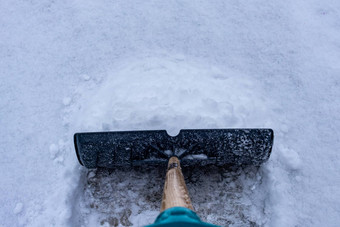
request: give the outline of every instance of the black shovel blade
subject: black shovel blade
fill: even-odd
[[[75,148],[79,162],[87,168],[95,168],[99,167],[108,168],[124,167],[143,166],[155,166],[162,165],[166,166],[168,159],[172,156],[177,156],[181,161],[181,166],[205,165],[228,166],[245,166],[250,165],[259,166],[269,158],[273,144],[273,129],[186,129],[181,131],[178,135],[173,137],[168,135],[166,130],[126,131],[104,132],[76,133],[74,137]]]

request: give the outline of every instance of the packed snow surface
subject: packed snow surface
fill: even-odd
[[[152,223],[159,213],[165,169],[104,170],[88,170],[78,164],[73,145],[74,132],[89,131],[164,129],[173,137],[183,128],[271,128],[275,131],[274,147],[269,161],[259,168],[252,167],[230,170],[216,167],[183,169],[190,195],[196,211],[202,220],[223,226],[339,226],[340,220],[340,69],[340,2],[334,0],[316,1],[218,1],[70,1],[0,1],[0,173],[0,226],[141,226]]]

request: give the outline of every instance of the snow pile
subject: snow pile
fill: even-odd
[[[115,65],[101,85],[89,90],[88,86],[78,88],[77,94],[81,96],[78,105],[74,107],[78,110],[71,122],[77,122],[74,127],[80,130],[123,130],[148,129],[165,129],[172,135],[177,135],[181,128],[204,128],[249,127],[269,126],[270,122],[264,117],[268,111],[267,105],[274,106],[269,104],[268,98],[260,91],[265,88],[260,86],[259,82],[236,71],[226,68],[221,68],[198,61],[193,61],[182,56],[166,56],[162,55],[153,57],[141,56],[137,59],[126,59],[122,65]]]

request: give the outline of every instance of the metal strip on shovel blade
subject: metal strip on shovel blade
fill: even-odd
[[[171,156],[177,156],[181,161],[181,166],[202,165],[233,166],[243,166],[250,165],[259,166],[269,158],[273,144],[273,129],[187,129],[181,131],[176,137],[169,136],[165,130],[133,131],[100,132],[80,133],[75,133],[74,138],[75,148],[79,162],[87,168],[95,168],[99,167],[112,168],[128,166],[159,165],[165,165]]]

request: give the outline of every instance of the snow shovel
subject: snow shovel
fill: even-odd
[[[236,166],[236,167],[248,165],[259,166],[269,158],[271,151],[273,140],[273,131],[270,129],[207,129],[193,130],[187,129],[182,131],[176,136],[169,136],[165,130],[133,131],[100,132],[80,133],[75,133],[74,138],[75,147],[79,163],[88,168],[96,168],[98,167],[109,168],[143,166],[157,166],[162,165],[166,166],[170,157],[174,156],[178,157],[181,161],[182,166],[210,165],[223,166]]]
[[[124,167],[131,168],[140,166],[150,168],[161,165],[168,166],[164,188],[162,203],[161,213],[150,227],[193,226],[216,226],[214,225],[202,222],[193,210],[180,165],[185,166],[204,166],[208,165],[241,167],[250,165],[259,166],[269,158],[272,149],[273,141],[273,130],[269,129],[207,129],[193,130],[187,129],[181,131],[176,137],[169,136],[165,130],[130,131],[76,133],[74,137],[75,148],[79,162],[87,168],[115,168]]]

